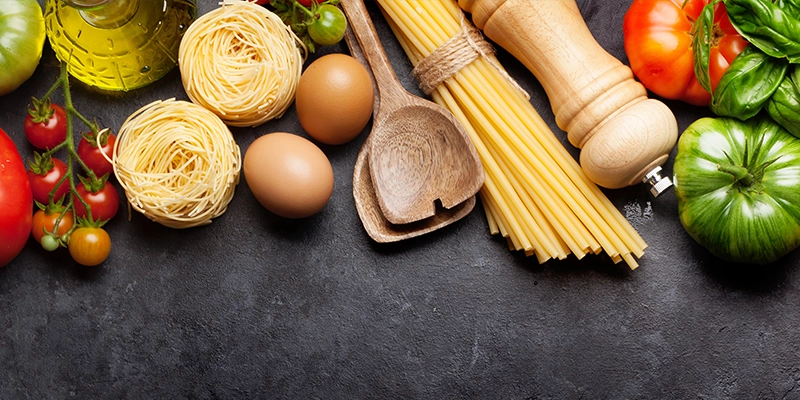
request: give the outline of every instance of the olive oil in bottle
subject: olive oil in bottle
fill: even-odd
[[[67,71],[75,78],[91,86],[106,90],[125,91],[143,87],[161,78],[177,65],[177,56],[181,37],[196,16],[196,0],[45,0],[45,22],[48,39],[58,59],[67,64]]]

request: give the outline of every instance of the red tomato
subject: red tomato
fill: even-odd
[[[59,180],[67,173],[67,167],[64,162],[56,158],[52,158],[52,168],[42,174],[37,173],[35,168],[29,168],[27,173],[29,179],[34,200],[42,204],[47,205],[49,201],[50,192],[54,189]],[[65,179],[55,192],[53,200],[57,201],[63,197],[69,189],[69,179]]]
[[[256,0],[255,3],[260,5],[264,5],[269,4],[271,0]]]
[[[106,181],[100,189],[94,192],[90,191],[83,182],[79,183],[76,189],[79,196],[84,199],[89,206],[91,210],[93,220],[109,220],[115,216],[119,207],[119,195],[112,183]],[[88,214],[83,204],[79,199],[75,198],[74,203],[76,216],[85,218]]]
[[[113,166],[103,155],[103,153],[111,159],[113,155],[113,150],[116,139],[115,135],[107,130],[108,134],[103,134],[100,141],[101,147],[97,147],[97,142],[94,135],[90,132],[82,136],[79,142],[77,150],[78,155],[85,164],[95,173],[97,177],[101,177],[106,174],[110,174],[113,170]]]
[[[67,128],[66,123],[66,114],[64,109],[60,105],[52,104],[47,100],[40,102],[34,101],[34,106],[30,110],[24,121],[24,131],[27,138],[34,147],[41,149],[50,149],[65,141]]]
[[[26,243],[32,227],[33,201],[30,186],[24,163],[14,143],[4,131],[0,128],[0,206],[0,247],[0,267],[7,265],[21,252]]]
[[[311,7],[312,5],[312,0],[297,0],[300,4],[306,7]]]
[[[68,250],[73,259],[78,263],[85,266],[95,266],[100,264],[105,261],[110,253],[111,241],[107,232],[103,228],[89,227],[79,227],[71,233],[68,245]]]
[[[694,71],[694,52],[692,44],[692,26],[709,0],[634,0],[624,17],[623,28],[625,50],[629,60],[631,68],[636,76],[645,87],[657,95],[667,99],[679,100],[696,105],[707,105],[712,97],[697,81]],[[724,4],[721,2],[716,5],[714,20],[714,40],[711,47],[709,65],[710,83],[713,90],[732,61],[744,48],[748,42],[740,36],[730,23]]]
[[[62,217],[60,211],[52,211],[38,210],[33,216],[33,222],[31,234],[36,241],[41,243],[42,237],[47,233],[52,233],[56,226],[56,222],[60,216],[60,220],[58,223],[58,228],[55,232],[56,236],[61,236],[68,232],[70,228],[74,225],[74,217],[72,211],[66,210]]]

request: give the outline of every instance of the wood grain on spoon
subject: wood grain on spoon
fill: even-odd
[[[353,192],[356,208],[365,230],[372,239],[379,243],[390,243],[412,238],[440,229],[461,219],[472,211],[476,203],[476,196],[472,196],[464,202],[449,209],[439,208],[434,216],[419,221],[406,224],[392,224],[384,216],[379,206],[372,182],[368,160],[370,144],[369,136],[364,143],[356,159],[353,176]],[[349,25],[344,36],[352,56],[368,68],[370,67]],[[378,110],[379,96],[376,92],[374,110]]]

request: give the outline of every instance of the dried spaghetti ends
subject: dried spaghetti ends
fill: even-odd
[[[238,183],[241,169],[241,153],[229,129],[218,116],[206,109],[191,102],[170,99],[163,101],[157,101],[143,107],[131,115],[120,128],[114,150],[114,172],[125,193],[130,206],[152,220],[172,228],[187,228],[207,224],[225,212]]]
[[[241,127],[256,126],[283,115],[293,101],[306,54],[302,43],[286,24],[275,14],[263,7],[249,1],[225,0],[220,7],[199,17],[187,30],[181,41],[178,58],[183,86],[192,101],[212,111],[228,125]]]

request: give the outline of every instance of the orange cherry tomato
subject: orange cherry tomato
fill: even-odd
[[[41,243],[42,238],[45,234],[53,232],[57,221],[62,214],[59,212],[51,212],[43,210],[39,210],[34,213],[31,233],[33,237],[37,242]],[[74,225],[74,216],[72,211],[66,210],[58,223],[58,227],[54,234],[57,236],[61,236],[68,232],[70,228]]]
[[[79,227],[74,230],[70,236],[68,247],[69,252],[73,259],[78,263],[85,266],[95,266],[100,264],[105,261],[110,253],[111,245],[110,237],[104,229],[93,227]]]

